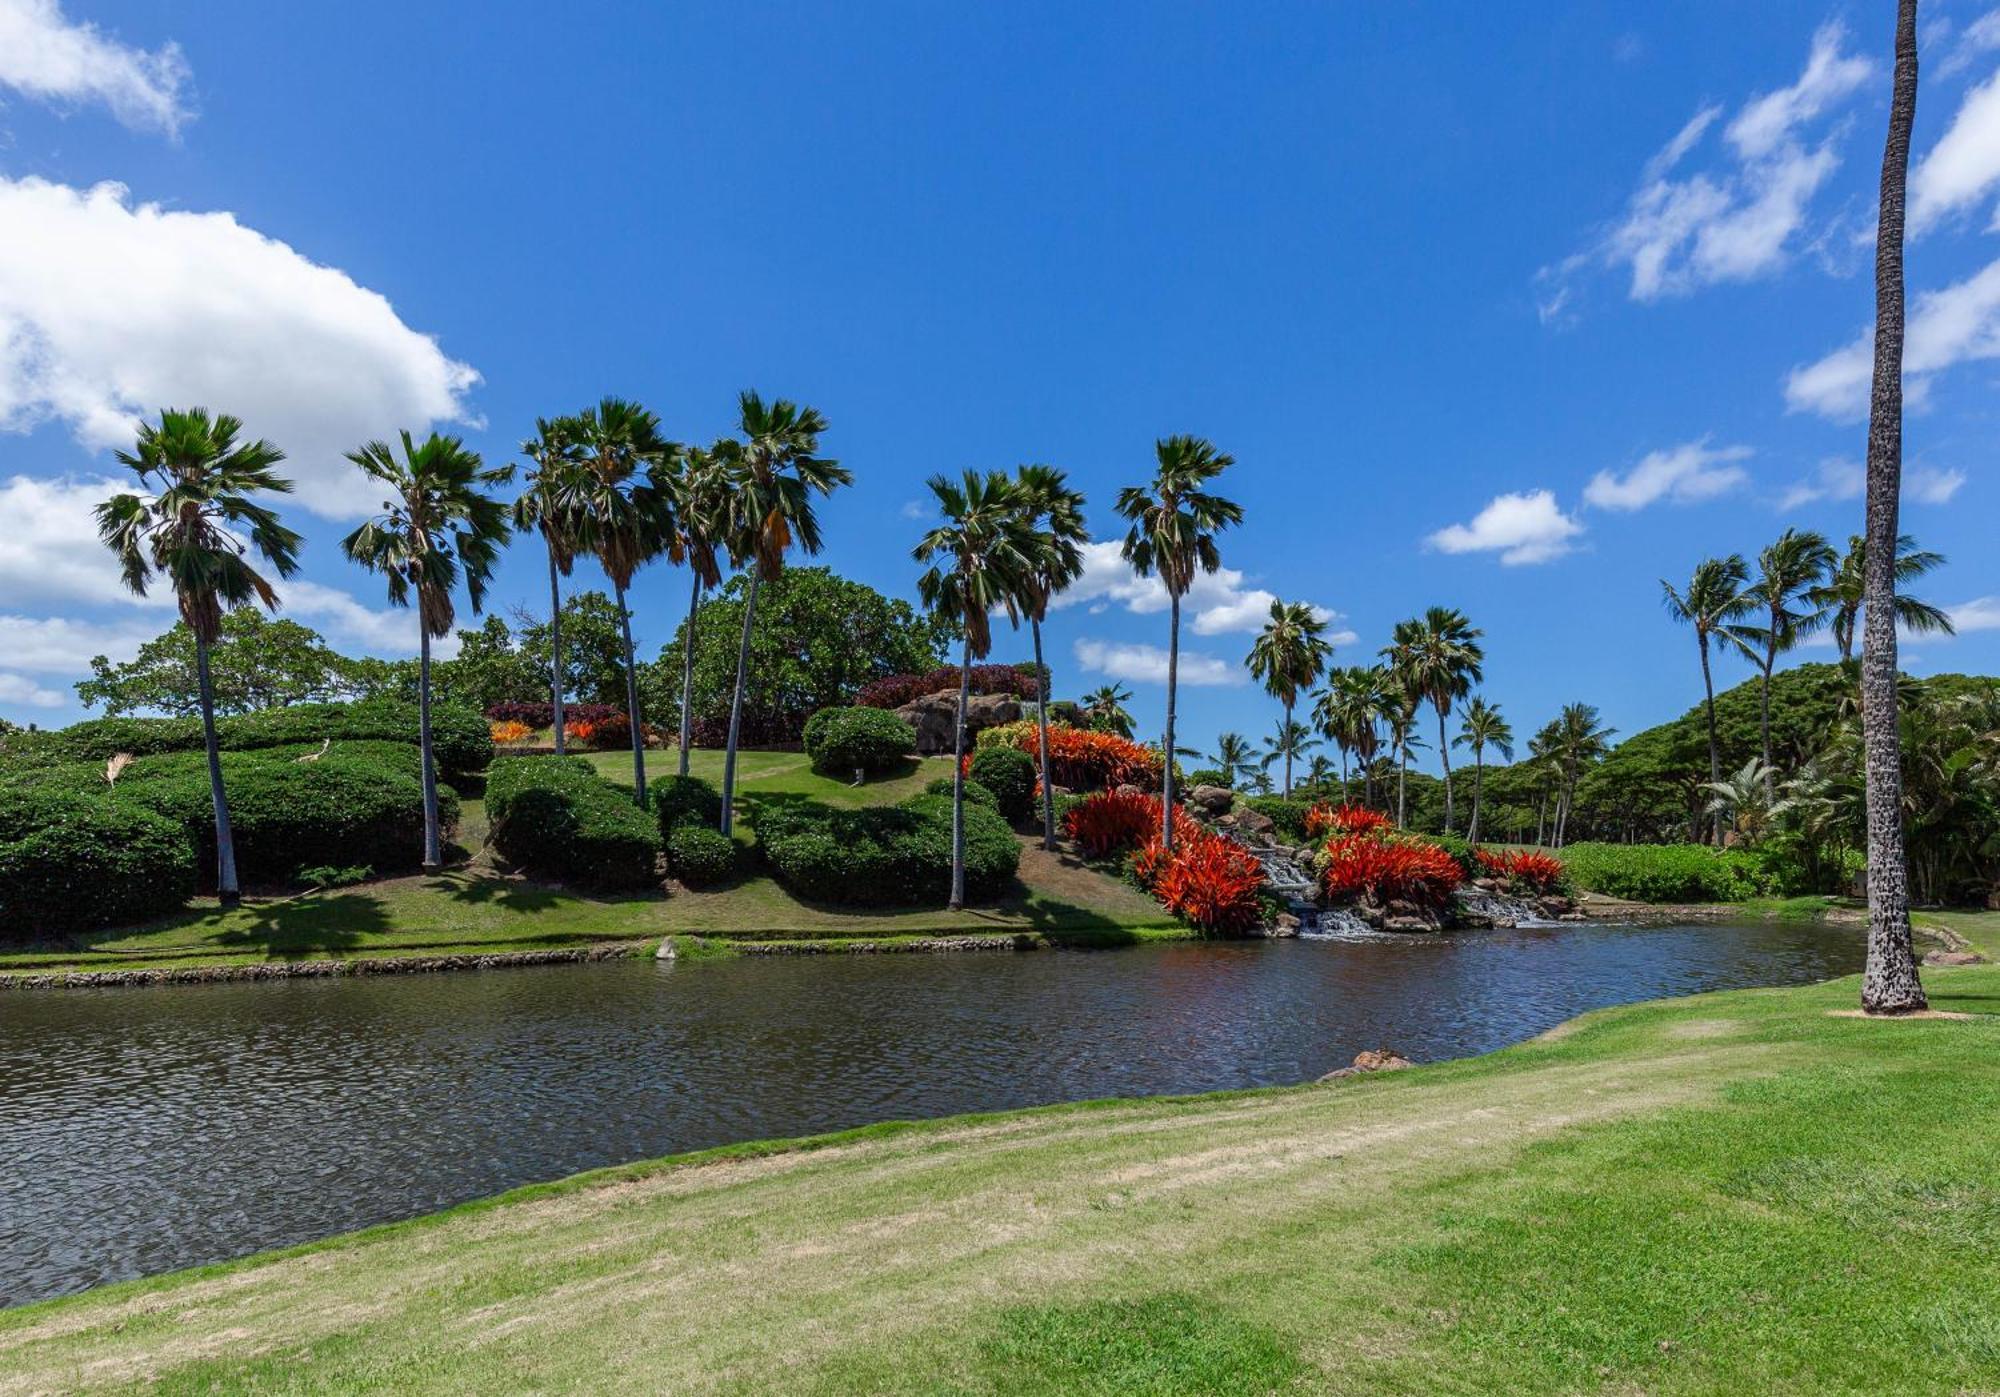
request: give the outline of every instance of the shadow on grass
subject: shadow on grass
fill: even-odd
[[[490,906],[509,913],[533,914],[548,911],[570,896],[560,889],[500,877],[460,872],[446,872],[435,876],[425,884],[425,889],[467,906]]]
[[[314,895],[253,908],[248,925],[220,932],[213,944],[234,950],[261,949],[272,959],[293,960],[331,952],[351,951],[367,936],[385,934],[393,924],[381,899],[366,893],[350,892],[327,895]]]

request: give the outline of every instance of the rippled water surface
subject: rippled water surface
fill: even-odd
[[[1384,1044],[1422,1061],[1494,1050],[1595,1006],[1717,988],[1808,982],[1860,969],[1860,934],[1801,925],[1634,928],[1567,927],[1422,938],[1162,946],[1103,952],[744,959],[682,968],[645,961],[424,976],[6,994],[0,1001],[0,1301],[18,1303],[117,1279],[226,1258],[415,1214],[582,1169],[739,1140],[810,1133],[878,1121],[1087,1098],[1300,1082]]]

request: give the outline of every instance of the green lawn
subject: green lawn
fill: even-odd
[[[1856,1003],[1854,979],[1800,990],[1732,992],[1606,1011],[1496,1055],[1323,1086],[1192,1098],[1115,1102],[866,1130],[797,1145],[742,1147],[604,1172],[311,1247],[0,1314],[0,1393],[147,1386],[166,1392],[350,1392],[1431,1393],[1992,1392],[2000,1388],[2000,1183],[1991,1134],[2000,1103],[2000,968],[1927,972],[1934,1003],[1973,1020],[1863,1021],[1829,1014]],[[2000,944],[2000,916],[1951,918],[1988,949]]]
[[[251,898],[229,913],[203,898],[182,914],[142,928],[99,932],[57,946],[0,952],[0,974],[203,966],[308,959],[542,951],[626,941],[643,950],[670,933],[764,940],[886,939],[974,934],[1034,934],[1091,944],[1185,934],[1184,929],[1147,896],[1072,859],[1025,847],[1018,887],[996,903],[950,913],[941,908],[870,910],[804,904],[764,876],[719,890],[595,898],[497,873],[479,849],[487,832],[482,801],[467,798],[459,834],[468,860],[437,877],[403,877],[293,897]],[[817,776],[801,753],[747,752],[739,755],[739,791],[750,815],[765,801],[805,798],[854,806],[903,800],[951,768],[948,761],[912,762],[907,771],[857,787]],[[630,753],[592,753],[588,758],[607,778],[631,782]],[[720,782],[721,753],[695,752],[693,772]],[[649,774],[674,771],[673,753],[648,753]]]

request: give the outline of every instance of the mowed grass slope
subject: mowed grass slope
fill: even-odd
[[[467,860],[435,877],[411,876],[295,896],[248,897],[240,908],[224,912],[210,899],[198,899],[186,913],[143,928],[107,931],[36,949],[0,951],[0,974],[163,968],[351,957],[456,955],[556,950],[628,940],[637,947],[670,934],[789,939],[1036,933],[1088,942],[1178,934],[1178,923],[1139,891],[1067,858],[1025,848],[1018,888],[1000,901],[950,914],[941,906],[905,910],[834,907],[800,902],[767,877],[754,876],[721,890],[603,897],[574,893],[498,872],[482,851],[487,826],[482,802],[467,798],[458,837]],[[850,806],[900,802],[951,770],[949,761],[912,762],[906,771],[856,787],[815,774],[802,753],[739,753],[738,790],[749,820],[761,803],[805,799]],[[630,786],[630,752],[587,754],[605,778]],[[722,753],[697,750],[692,773],[720,784]],[[676,770],[675,753],[648,752],[649,777]]]
[[[749,1147],[601,1173],[327,1244],[0,1314],[0,1393],[153,1387],[160,1392],[790,1392],[995,1393],[1975,1392],[2000,1390],[2000,1172],[1991,1141],[2000,1088],[2000,970],[1968,967],[1927,975],[1937,1006],[1980,1018],[1872,1023],[1828,1014],[1855,1003],[1857,984],[1728,993],[1607,1011],[1495,1056],[1292,1090],[1097,1104],[854,1132],[793,1148]]]

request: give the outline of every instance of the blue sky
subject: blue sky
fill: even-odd
[[[69,689],[95,651],[127,654],[171,616],[121,598],[86,518],[134,412],[197,401],[236,412],[292,454],[308,551],[288,609],[344,648],[409,653],[415,628],[333,544],[374,497],[339,454],[366,438],[438,424],[503,460],[537,417],[616,393],[643,399],[685,440],[723,433],[741,387],[814,403],[857,483],[824,506],[829,564],[907,597],[925,475],[1041,459],[1071,470],[1100,539],[1117,537],[1110,497],[1146,473],[1157,435],[1204,434],[1238,459],[1225,488],[1247,511],[1189,617],[1183,715],[1196,746],[1226,727],[1261,736],[1278,715],[1241,663],[1270,594],[1336,611],[1342,663],[1372,655],[1395,620],[1436,602],[1462,607],[1486,630],[1488,691],[1523,731],[1581,699],[1627,733],[1681,711],[1700,694],[1693,640],[1663,616],[1658,588],[1709,552],[1753,551],[1790,523],[1844,536],[1858,528],[1874,190],[1886,113],[1889,7],[1817,3],[1277,5],[663,5],[301,6],[0,0],[0,692],[0,715],[52,724],[79,716]],[[1909,668],[1993,671],[2000,656],[1993,392],[2000,333],[2000,13],[1974,0],[1927,0],[1913,195],[1907,528],[1952,559],[1925,594],[1960,615],[1964,635],[1909,646]],[[1064,692],[1120,678],[1148,730],[1161,715],[1165,615],[1108,550],[1047,634]],[[641,649],[652,655],[682,617],[685,581],[664,567],[644,573],[634,601]],[[498,603],[540,605],[538,559],[524,543],[504,565]]]

